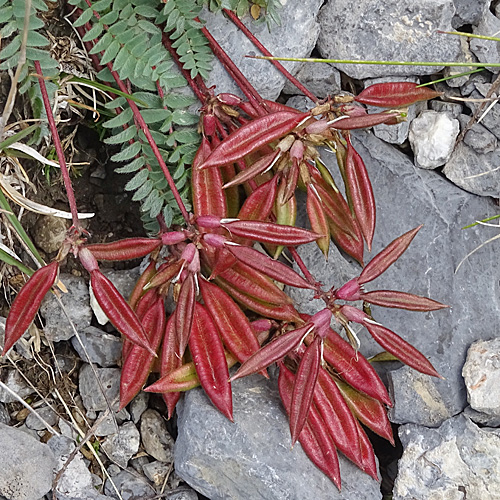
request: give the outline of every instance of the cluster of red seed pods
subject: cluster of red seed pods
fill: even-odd
[[[192,167],[193,212],[184,227],[171,230],[152,238],[136,238],[95,246],[72,236],[59,260],[71,251],[89,273],[94,295],[111,322],[124,337],[120,395],[122,408],[146,385],[150,372],[159,372],[159,379],[144,390],[162,393],[171,417],[181,392],[201,385],[215,406],[229,419],[233,418],[231,381],[255,372],[267,376],[266,368],[275,361],[280,365],[279,392],[290,418],[291,442],[299,441],[313,462],[341,487],[337,449],[373,477],[377,477],[375,458],[362,424],[392,442],[392,434],[385,407],[392,405],[384,385],[369,362],[331,326],[332,320],[349,333],[350,322],[360,323],[382,347],[403,362],[424,373],[439,376],[425,356],[365,312],[345,302],[362,300],[376,305],[422,311],[435,310],[446,306],[430,299],[394,290],[365,291],[363,285],[375,279],[402,255],[420,228],[414,229],[394,240],[362,269],[360,275],[338,288],[325,291],[306,271],[304,277],[277,259],[283,249],[315,241],[322,252],[327,256],[331,239],[362,265],[365,244],[371,249],[376,220],[374,196],[364,163],[350,141],[349,130],[400,120],[402,112],[397,110],[369,115],[362,107],[331,100],[306,113],[263,100],[264,113],[256,113],[251,104],[227,93],[207,101],[202,118],[203,139]],[[55,261],[34,273],[13,303],[6,325],[4,355],[32,323],[43,298],[57,280],[59,262]],[[396,108],[438,95],[434,92],[406,82],[372,85],[355,98],[355,102]],[[126,260],[149,256],[150,260],[130,298],[126,301],[99,269],[98,260]],[[315,290],[317,299],[324,301],[324,308],[313,317],[299,314],[288,295],[276,283]],[[322,145],[335,150],[347,197],[343,197],[315,149]],[[305,189],[311,230],[296,227],[296,188]],[[166,297],[172,293],[176,309],[165,314]],[[168,258],[159,258],[161,246],[168,246]],[[241,362],[239,370],[230,379],[229,368]],[[255,241],[263,244],[262,252],[253,247]]]

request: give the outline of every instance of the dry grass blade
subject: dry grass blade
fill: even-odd
[[[455,274],[457,273],[459,269],[466,260],[472,255],[480,249],[486,245],[494,241],[495,240],[500,238],[500,234],[497,235],[489,239],[478,246],[473,250],[466,255],[460,262],[455,270]]]

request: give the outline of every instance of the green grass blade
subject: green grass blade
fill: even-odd
[[[36,129],[36,128],[40,126],[36,124],[37,125],[32,125],[21,131],[6,139],[0,143],[0,151],[2,151],[12,144],[19,141],[28,135]]]

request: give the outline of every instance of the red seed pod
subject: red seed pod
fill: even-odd
[[[250,247],[240,246],[228,246],[228,250],[234,255],[236,259],[261,272],[271,278],[287,285],[299,288],[315,289],[315,286],[310,284],[290,267],[269,257],[261,252]]]
[[[436,370],[423,354],[395,333],[380,324],[366,320],[363,324],[373,338],[378,343],[387,351],[409,366],[422,373],[440,378],[442,378]]]
[[[131,260],[144,257],[160,246],[162,242],[161,239],[155,238],[129,238],[114,242],[101,244],[86,245],[85,248],[90,251],[97,260],[114,261]]]
[[[366,302],[384,307],[399,308],[408,310],[425,312],[450,307],[432,299],[404,292],[388,290],[379,290],[375,291],[362,293],[362,299]]]
[[[149,351],[153,356],[157,355],[150,345],[145,332],[136,314],[107,277],[106,277],[98,270],[91,271],[91,285],[95,298],[106,315],[115,328],[133,343],[143,347]]]
[[[331,437],[327,431],[325,422],[320,415],[314,403],[311,407],[305,426],[300,434],[299,439],[301,445],[307,455],[316,466],[330,478],[340,490],[341,485],[341,478],[338,457],[335,445]],[[290,413],[290,408],[294,376],[281,362],[278,383],[280,395],[287,413]]]
[[[369,114],[333,120],[330,124],[330,127],[337,130],[352,130],[372,127],[381,124],[392,124],[397,123],[397,121],[401,116],[401,112],[385,112],[379,113]]]
[[[394,442],[392,428],[387,416],[387,412],[383,404],[367,395],[357,391],[337,377],[333,377],[336,384],[341,392],[344,399],[355,416],[365,425],[374,432],[390,442],[394,446]]]
[[[208,280],[212,280],[220,274],[229,269],[233,267],[237,261],[233,254],[225,248],[221,248],[216,250],[214,263],[211,269],[211,273]]]
[[[330,231],[327,218],[320,199],[315,189],[311,183],[307,187],[307,210],[309,221],[311,225],[311,229],[316,233],[326,235],[319,238],[316,243],[326,258],[328,258],[328,255],[330,243]]]
[[[5,356],[12,346],[20,339],[34,319],[43,299],[55,282],[57,278],[59,270],[59,263],[56,261],[42,267],[35,272],[21,289],[12,304],[6,321],[4,345],[2,355]]]
[[[306,324],[305,326],[291,331],[277,337],[263,347],[244,362],[236,373],[231,379],[233,381],[248,375],[259,372],[279,360],[298,347],[303,339],[314,327],[310,324]]]
[[[400,107],[405,107],[417,102],[431,99],[443,95],[443,93],[435,91],[427,86],[420,87],[417,83],[411,82],[387,82],[372,85],[363,90],[355,99],[358,102],[369,105],[391,108]]]
[[[323,119],[321,120],[317,120],[308,125],[305,129],[306,133],[309,134],[319,134],[323,132],[329,128],[329,124],[328,124],[327,120]]]
[[[249,321],[238,305],[233,300],[230,296],[216,285],[210,283],[205,280],[200,280],[200,288],[205,305],[219,332],[225,345],[236,357],[241,363],[245,362],[249,357],[259,350],[259,344]]]
[[[227,206],[225,193],[222,189],[223,180],[220,170],[216,168],[204,171],[200,170],[200,166],[211,153],[211,148],[207,138],[202,138],[202,142],[194,159],[191,171],[191,179],[193,206],[194,216],[207,215],[222,217],[227,217]]]
[[[257,188],[245,201],[237,216],[240,220],[259,220],[263,221],[267,220],[272,210],[276,198],[277,188],[278,176],[274,176],[274,177]]]
[[[295,379],[290,407],[290,429],[292,440],[292,445],[296,442],[306,422],[312,403],[316,384],[318,377],[321,362],[322,340],[317,335],[307,348],[303,354],[296,374]]]
[[[361,295],[362,297],[363,292],[362,288],[358,282],[357,278],[353,278],[337,290],[335,292],[335,297],[340,300],[353,301],[361,300]]]
[[[355,419],[330,375],[321,367],[319,371],[318,382],[315,388],[314,397],[314,401],[319,412],[326,424],[329,432],[336,446],[344,455],[357,464],[362,463],[359,442],[358,430]]]
[[[175,330],[175,315],[171,315],[167,322],[164,336],[160,364],[160,377],[164,377],[182,366],[182,358],[178,354],[179,350],[177,334]],[[173,392],[169,393],[164,393],[163,398],[167,406],[169,420],[173,415],[175,407],[180,397],[180,392]]]
[[[182,242],[186,240],[187,238],[186,234],[182,231],[172,231],[161,234],[161,238],[162,244],[166,246],[175,245]]]
[[[202,117],[203,133],[205,137],[210,137],[214,135],[216,131],[216,127],[217,121],[216,117],[212,114],[204,114]]]
[[[256,119],[241,127],[231,134],[211,153],[207,159],[200,167],[202,169],[219,166],[234,162],[242,158],[290,132],[303,120],[310,115],[307,113],[298,113],[287,111],[280,111],[280,112],[269,114]]]
[[[200,227],[206,229],[217,229],[221,227],[221,217],[214,215],[202,215],[196,217],[196,224]]]
[[[223,345],[216,327],[205,307],[196,302],[194,312],[193,326],[189,342],[189,347],[195,366],[198,377],[203,388],[212,402],[229,420],[233,421],[232,398],[231,386],[229,380],[229,373],[225,357]]]
[[[374,196],[370,180],[364,163],[361,157],[353,147],[349,138],[347,138],[347,152],[345,164],[345,176],[349,191],[351,204],[358,223],[369,250],[371,249],[375,228],[376,218],[376,208]]]
[[[271,167],[273,163],[277,158],[280,152],[281,151],[277,150],[264,156],[256,161],[251,165],[246,168],[233,177],[230,181],[223,185],[223,189],[242,184],[252,179],[258,175],[266,171]]]
[[[379,276],[399,258],[404,253],[419,230],[421,229],[422,224],[414,229],[407,232],[394,240],[383,250],[374,257],[371,260],[365,267],[357,280],[359,284],[363,284],[373,280]]]
[[[231,93],[221,93],[216,96],[217,100],[223,104],[225,104],[231,106],[238,106],[242,101],[242,99],[236,95]]]
[[[144,288],[147,284],[153,277],[156,273],[156,262],[151,261],[147,267],[141,275],[139,279],[136,283],[132,292],[128,300],[130,307],[135,310],[138,302],[141,297],[144,293]]]
[[[150,352],[137,345],[133,345],[123,364],[120,381],[120,409],[122,409],[135,397],[146,382],[154,364],[155,358]],[[163,299],[156,295],[156,299],[144,315],[141,321],[152,349],[157,350],[164,334],[165,328],[165,313]]]
[[[80,247],[78,252],[78,256],[82,264],[86,270],[90,273],[94,271],[99,269],[98,263],[95,257],[89,249],[85,247]]]
[[[175,327],[178,338],[179,349],[178,356],[182,357],[188,344],[189,338],[191,334],[193,321],[193,317],[196,300],[196,289],[193,274],[188,273],[184,281],[181,286],[177,302],[177,306],[175,310]]]

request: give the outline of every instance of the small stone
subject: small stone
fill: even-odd
[[[7,370],[7,375],[3,382],[7,387],[21,398],[23,399],[35,392],[25,381],[22,377],[17,370]],[[0,402],[5,403],[12,403],[18,400],[10,393],[3,388],[0,388]]]
[[[33,228],[33,238],[36,245],[45,253],[51,253],[59,250],[66,236],[66,232],[69,227],[68,221],[58,217],[44,215],[39,217]]]
[[[143,466],[143,471],[147,478],[155,484],[155,486],[162,486],[167,476],[172,469],[171,464],[166,464],[165,462],[155,461],[154,462],[148,463]]]
[[[466,133],[464,137],[464,143],[478,153],[483,154],[490,153],[496,150],[498,145],[498,141],[494,134],[493,134],[485,127],[479,123],[475,123]]]
[[[94,499],[97,495],[97,491],[94,489],[92,475],[85,463],[82,453],[78,452],[72,459],[67,466],[64,472],[57,482],[56,492],[58,493],[58,498],[65,497],[86,500]],[[64,436],[54,436],[47,442],[50,448],[56,457],[57,463],[55,470],[57,472],[61,470],[65,465],[68,459],[75,448],[74,442],[70,439]]]
[[[500,370],[500,338],[496,338],[488,341],[480,340],[473,343],[469,348],[464,366],[462,372],[467,389],[467,397],[471,407],[475,410],[493,417],[500,418],[500,388],[499,384]]]
[[[74,441],[76,441],[79,437],[78,433],[77,432],[71,424],[62,418],[60,417],[58,421],[58,426],[60,431],[62,435]]]
[[[469,43],[470,45],[470,49],[481,63],[500,63],[500,49],[497,41],[472,38]],[[482,17],[478,25],[473,27],[473,34],[478,35],[493,36],[500,31],[500,20],[487,9],[485,9]],[[494,73],[498,73],[500,69],[497,67],[488,67],[487,69]]]
[[[96,436],[102,437],[114,434],[119,431],[118,430],[117,426],[125,421],[130,419],[130,415],[125,408],[114,414],[114,417],[108,413],[97,427],[94,432]],[[98,418],[103,414],[101,413]]]
[[[169,500],[198,500],[199,497],[196,492],[192,489],[184,487],[179,491],[173,491],[169,493]]]
[[[83,404],[88,411],[103,411],[107,409],[108,405],[99,385],[95,377],[94,372],[89,364],[84,364],[80,370],[79,379],[79,389]],[[121,370],[117,368],[95,368],[103,387],[109,402],[113,409],[117,411],[119,407],[119,403],[118,399],[119,395],[120,377]]]
[[[139,456],[134,457],[129,461],[129,465],[135,469],[139,474],[144,475],[143,467],[150,462],[147,454],[144,454]]]
[[[394,407],[389,409],[388,415],[391,422],[399,424],[404,423],[417,423],[422,424],[428,427],[435,427],[441,425],[442,422],[452,416],[447,404],[438,390],[436,379],[420,373],[406,366],[402,368],[388,372],[389,392],[391,398],[394,403]],[[400,404],[403,400],[406,404]]]
[[[92,318],[92,312],[89,303],[89,292],[84,278],[78,277],[68,274],[61,274],[59,278],[68,289],[68,293],[61,293],[61,300],[77,331],[82,331],[89,326]],[[57,342],[70,339],[74,333],[63,311],[55,297],[51,294],[47,294],[41,306],[40,311],[45,320],[44,333],[48,339]]]
[[[451,103],[438,100],[434,99],[435,100],[430,101],[430,108],[437,112],[443,113],[447,113],[453,117],[458,119],[462,112],[463,108],[462,104],[455,103]]]
[[[445,164],[452,154],[456,138],[459,132],[459,122],[455,119],[446,113],[440,113],[430,110],[424,111],[411,123],[410,127],[409,138],[412,149],[415,155],[415,164],[421,168],[432,169]]]
[[[174,441],[166,429],[166,425],[164,420],[157,411],[148,408],[142,415],[140,428],[142,441],[145,451],[154,458],[162,462],[170,463],[172,460]]]
[[[0,403],[0,423],[2,424],[9,425],[11,422],[11,418],[8,411],[3,403]]]
[[[394,485],[393,500],[419,499],[418,500],[438,499],[462,500],[466,498],[471,500],[498,499],[500,487],[500,434],[498,430],[479,428],[466,417],[461,414],[446,421],[437,430],[411,424],[403,426],[398,430],[404,449],[403,455],[399,462],[399,471]]]
[[[341,82],[340,73],[333,65],[325,63],[321,64],[305,63],[301,68],[296,75],[297,80],[302,84],[319,99],[339,93],[341,90]],[[282,93],[292,95],[303,94],[291,82],[287,80]]]
[[[86,350],[90,360],[90,362],[80,342],[76,336],[72,338],[72,344],[80,357],[83,361],[96,363],[102,367],[110,367],[118,365],[121,360],[122,352],[122,340],[118,337],[114,335],[106,333],[96,327],[90,326],[78,334]]]
[[[149,402],[150,394],[142,391],[133,399],[129,406],[130,413],[132,421],[136,424],[138,423],[143,413],[147,410]]]
[[[156,493],[155,489],[148,483],[146,479],[137,477],[137,473],[134,471],[123,470],[112,477],[113,482],[119,491],[123,500],[142,500],[154,497]],[[108,478],[105,483],[105,493],[113,498],[118,499],[116,492]]]
[[[456,10],[455,15],[452,20],[452,25],[454,28],[458,28],[464,25],[477,25],[478,23],[484,15],[490,4],[490,0],[477,0],[473,1],[467,0],[454,0]]]
[[[500,427],[500,417],[492,416],[486,413],[483,413],[475,410],[469,406],[464,409],[463,414],[469,418],[475,423],[483,427]]]
[[[136,427],[132,422],[127,422],[119,427],[118,433],[108,437],[105,442],[102,443],[101,448],[109,458],[123,468],[127,467],[128,462],[133,455],[138,451],[140,443],[140,437],[139,432]]]
[[[41,416],[50,426],[55,426],[58,420],[58,417],[54,410],[47,406],[40,408],[36,409],[36,413],[30,412],[25,422],[27,427],[36,430],[43,430],[47,428],[45,423],[44,423],[35,415],[37,414]]]
[[[0,483],[0,494],[10,500],[38,500],[51,490],[52,485],[53,472],[56,462],[53,453],[47,444],[42,444],[26,433],[14,428],[0,424],[0,462],[1,466]]]

